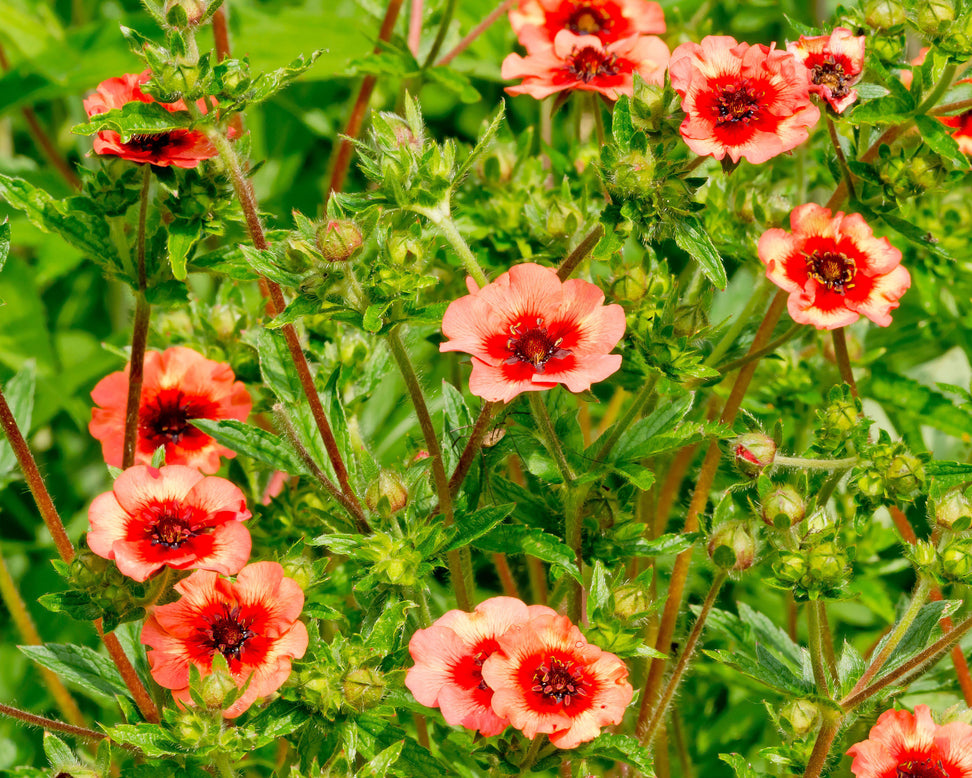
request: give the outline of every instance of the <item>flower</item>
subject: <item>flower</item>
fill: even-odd
[[[163,352],[145,353],[135,459],[136,463],[149,464],[156,449],[165,446],[166,464],[185,464],[211,474],[218,470],[220,455],[231,459],[235,454],[192,425],[192,419],[228,419],[245,420],[253,405],[244,384],[237,382],[229,364],[213,361],[186,347],[172,347]],[[105,462],[119,468],[122,463],[129,365],[124,370],[112,373],[101,380],[92,391],[92,397],[97,406],[93,409],[88,431],[101,442]]]
[[[833,329],[851,324],[863,315],[882,327],[891,324],[890,311],[898,307],[900,298],[911,285],[909,272],[900,266],[901,254],[886,238],[876,238],[861,215],[838,213],[832,217],[829,210],[815,204],[806,204],[795,209],[790,216],[792,232],[788,233],[782,229],[770,229],[761,236],[758,245],[759,258],[766,266],[766,275],[775,284],[789,293],[788,311],[795,322],[812,325],[819,329]]]
[[[478,289],[472,279],[466,280],[471,293],[450,303],[443,318],[442,329],[447,341],[440,345],[440,351],[461,351],[472,355],[471,393],[492,402],[509,401],[522,392],[546,390],[562,382],[572,392],[586,391],[594,382],[603,380],[619,369],[622,356],[609,354],[622,337],[625,327],[624,312],[618,304],[603,305],[605,295],[594,285],[578,278],[562,283],[553,270],[530,262],[515,266],[482,289]]]
[[[93,142],[94,153],[118,156],[133,162],[187,168],[195,168],[203,160],[217,156],[218,152],[202,131],[175,129],[166,132],[136,135],[123,142],[118,132],[107,130],[98,132]],[[140,86],[151,78],[151,71],[147,70],[139,74],[131,74],[110,78],[100,83],[94,93],[84,100],[83,105],[89,118],[115,109],[119,109],[132,102],[157,103],[154,98],[141,91]],[[158,103],[169,112],[185,111],[187,107],[183,100],[172,103]],[[207,113],[206,101],[201,99],[196,103],[202,113]]]
[[[504,58],[500,75],[505,79],[523,79],[522,84],[505,88],[511,94],[528,94],[537,99],[542,99],[552,94],[568,90],[599,92],[614,101],[622,94],[632,95],[633,91],[633,77],[636,72],[649,83],[662,85],[669,54],[668,46],[657,36],[634,36],[606,44],[594,35],[580,36],[565,29],[556,34],[553,44],[527,46],[528,52],[526,57],[513,53]]]
[[[234,575],[247,563],[251,548],[249,531],[240,523],[251,517],[240,489],[226,479],[203,475],[193,468],[173,464],[159,469],[139,465],[128,469],[115,480],[112,491],[99,495],[89,509],[90,531],[87,536],[88,545],[94,553],[107,559],[113,559],[122,573],[141,582],[166,565],[176,569],[201,568]]]
[[[646,0],[523,0],[509,11],[511,26],[524,45],[536,39],[522,36],[521,32],[528,27],[540,32],[547,42],[553,42],[559,32],[566,30],[578,36],[588,35],[596,36],[604,45],[636,35],[664,33],[666,29],[663,11],[660,4]]]
[[[682,43],[672,54],[669,69],[672,86],[682,98],[682,109],[687,113],[679,129],[691,151],[721,160],[728,155],[735,164],[742,156],[754,163],[763,162],[800,144],[808,138],[810,128],[819,120],[819,111],[809,100],[809,72],[794,55],[763,46],[738,43],[729,36],[706,36],[701,43]]]
[[[633,688],[627,681],[628,671],[621,659],[587,642],[578,628],[565,616],[547,613],[513,627],[498,639],[498,649],[484,661],[482,672],[485,682],[493,691],[491,705],[496,714],[506,719],[529,738],[545,732],[558,748],[572,748],[597,736],[603,726],[620,723],[633,694]]]
[[[256,700],[275,692],[291,673],[291,660],[302,657],[308,645],[308,633],[299,616],[303,606],[304,593],[293,579],[284,576],[281,565],[274,562],[259,562],[245,566],[234,582],[218,576],[215,572],[198,570],[174,586],[182,596],[177,602],[152,608],[142,631],[141,642],[151,647],[148,656],[152,677],[162,686],[172,690],[175,699],[184,704],[190,703],[189,668],[192,663],[204,678],[211,673],[213,658],[217,651],[225,657],[232,678],[239,689],[249,682],[245,692],[223,712],[228,719],[238,716]]]
[[[953,130],[951,134],[956,141],[960,149],[964,154],[972,156],[972,110],[968,110],[960,114],[953,116],[940,116],[938,117],[941,122]],[[972,83],[972,79],[964,79],[956,83]]]
[[[896,778],[900,776],[912,776],[924,778],[956,778],[972,776],[972,726],[961,722],[954,722],[941,726],[934,724],[928,706],[917,705],[913,714],[903,710],[888,710],[881,714],[876,724],[870,730],[868,739],[852,746],[847,753],[854,758],[850,769],[857,778]]]
[[[479,731],[486,736],[497,735],[507,727],[509,721],[493,712],[490,703],[493,693],[483,680],[482,669],[484,661],[498,648],[497,640],[513,626],[540,614],[556,614],[553,610],[544,606],[527,606],[519,599],[508,597],[493,597],[479,604],[472,613],[456,610],[449,611],[428,628],[416,631],[409,644],[409,651],[415,663],[406,674],[405,684],[419,703],[431,707],[439,707],[447,723]]]
[[[865,36],[854,36],[849,29],[838,27],[829,35],[809,37],[801,36],[797,42],[790,43],[786,49],[799,59],[810,72],[810,92],[816,94],[826,101],[837,113],[841,113],[857,100],[857,91],[851,88],[860,78],[864,67]]]

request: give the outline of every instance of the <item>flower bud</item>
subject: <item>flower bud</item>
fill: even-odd
[[[848,563],[846,552],[833,542],[825,542],[810,551],[808,558],[808,573],[813,580],[823,588],[834,588],[839,586],[845,581]]]
[[[408,494],[405,485],[400,476],[390,471],[382,471],[378,479],[371,484],[366,492],[365,501],[370,510],[389,515],[396,513],[406,507],[408,503]]]
[[[972,502],[964,495],[960,489],[953,489],[934,503],[934,517],[937,524],[944,529],[960,531],[967,530],[972,522]]]
[[[876,500],[881,498],[885,493],[886,484],[883,478],[879,475],[870,471],[862,474],[855,484],[858,491],[862,496]]]
[[[955,19],[955,7],[952,0],[924,0],[917,5],[918,10],[916,23],[919,29],[930,36],[935,36]]]
[[[208,320],[219,340],[228,340],[234,335],[238,320],[237,314],[228,306],[224,304],[218,304],[211,308],[208,316]]]
[[[386,684],[383,675],[375,669],[361,667],[347,674],[342,683],[342,691],[345,703],[354,710],[362,712],[379,704],[383,697]]]
[[[783,707],[779,717],[780,723],[788,735],[795,739],[801,739],[812,733],[816,732],[820,727],[821,713],[817,705],[809,700],[799,699],[790,702]]]
[[[871,26],[878,29],[888,29],[903,24],[906,18],[904,6],[897,0],[871,0],[864,5],[865,21]]]
[[[708,553],[714,564],[723,569],[738,571],[748,569],[754,563],[756,548],[756,543],[745,521],[731,521],[720,525],[715,529],[708,545]]]
[[[821,427],[820,436],[822,440],[836,443],[845,440],[857,427],[859,422],[858,409],[854,401],[850,399],[840,399],[828,405],[820,414]]]
[[[764,468],[772,464],[776,453],[776,445],[772,438],[760,432],[754,432],[741,435],[734,440],[731,445],[735,463],[739,470],[746,475],[754,477],[760,474]]]
[[[792,485],[784,485],[773,490],[763,499],[761,509],[762,519],[767,525],[784,529],[788,528],[797,524],[804,518],[806,510],[806,502],[800,493]]]
[[[958,538],[946,544],[941,554],[942,569],[946,577],[959,582],[968,582],[972,574],[972,539]]]
[[[801,582],[808,571],[808,565],[807,560],[803,554],[797,552],[787,551],[781,551],[778,560],[773,567],[777,578],[784,583],[795,584]]]
[[[614,592],[614,616],[623,621],[628,621],[646,613],[651,609],[653,602],[649,591],[644,587],[636,583],[629,583],[621,586]]]
[[[885,476],[888,492],[894,497],[901,500],[908,500],[914,498],[917,494],[925,480],[924,468],[920,459],[908,452],[902,452],[893,458],[886,472]]]
[[[331,220],[317,229],[316,240],[318,249],[327,261],[334,262],[342,262],[351,259],[360,248],[363,242],[363,234],[355,222],[347,219],[340,220]]]
[[[207,707],[211,710],[223,710],[226,696],[239,690],[234,682],[227,668],[217,668],[215,662],[212,672],[201,680],[200,693]]]
[[[932,570],[937,562],[937,552],[935,546],[927,540],[921,539],[911,548],[910,557],[917,567]]]
[[[199,24],[206,10],[206,4],[201,0],[167,0],[165,7],[165,15],[167,26],[176,29],[185,29]]]

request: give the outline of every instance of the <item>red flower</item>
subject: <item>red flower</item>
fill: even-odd
[[[942,116],[938,117],[941,122],[947,126],[953,129],[952,136],[956,141],[960,149],[964,154],[972,156],[972,110],[969,110],[954,116]],[[972,83],[972,79],[964,79],[956,83]]]
[[[579,36],[567,30],[561,30],[552,43],[527,43],[527,57],[514,53],[507,56],[502,64],[501,75],[504,79],[523,78],[520,85],[505,88],[511,94],[528,94],[537,99],[542,99],[554,93],[569,90],[598,92],[614,101],[622,94],[632,95],[633,89],[633,77],[636,72],[649,83],[662,84],[670,53],[666,44],[657,36],[635,36],[605,44],[595,35]],[[524,34],[527,40],[538,41],[536,31]]]
[[[219,577],[215,572],[198,570],[174,586],[182,596],[177,602],[152,608],[142,631],[141,642],[151,647],[148,658],[153,678],[162,686],[172,690],[176,701],[189,705],[189,666],[194,664],[204,678],[211,673],[212,659],[217,651],[225,657],[232,677],[238,688],[250,682],[242,696],[223,712],[229,719],[239,715],[255,701],[276,691],[290,675],[292,659],[302,657],[309,642],[306,628],[299,618],[305,596],[296,581],[284,576],[281,565],[274,562],[260,562],[243,567],[235,582]]]
[[[957,721],[941,726],[934,724],[928,706],[917,705],[914,714],[901,710],[884,711],[870,731],[868,739],[853,746],[846,752],[854,758],[850,769],[857,778],[897,778],[901,776],[913,776],[917,778],[968,778],[972,775],[972,726]]]
[[[511,25],[523,44],[528,45],[520,33],[527,27],[540,31],[547,42],[553,42],[560,31],[566,30],[576,35],[590,35],[598,37],[602,43],[607,44],[627,38],[633,35],[663,33],[666,29],[663,11],[659,4],[645,0],[523,0],[509,11],[509,17]]]
[[[620,723],[633,694],[633,688],[627,681],[628,671],[621,659],[586,642],[581,632],[567,617],[554,614],[539,616],[511,629],[498,639],[498,649],[484,663],[482,672],[484,680],[493,691],[492,709],[531,739],[539,733],[548,733],[551,742],[559,748],[572,748],[597,736],[602,727]]]
[[[621,339],[625,328],[624,312],[618,304],[603,305],[604,295],[594,284],[576,279],[562,283],[553,270],[531,263],[515,265],[481,290],[469,279],[470,294],[452,302],[445,312],[442,328],[447,341],[440,345],[440,351],[461,351],[472,355],[471,392],[491,402],[509,401],[522,392],[546,390],[561,382],[572,392],[586,391],[595,382],[603,380],[619,369],[622,356],[609,353]]]
[[[856,101],[858,94],[851,87],[860,80],[864,64],[865,36],[855,36],[846,28],[838,27],[829,36],[801,37],[797,42],[788,44],[788,51],[795,55],[810,72],[810,92],[816,94],[826,101],[837,113],[841,113]]]
[[[541,614],[556,614],[553,610],[544,606],[527,606],[520,600],[509,597],[494,597],[483,602],[471,613],[458,610],[450,610],[428,628],[416,631],[409,644],[409,651],[416,664],[407,671],[405,683],[418,702],[429,707],[439,707],[447,723],[479,731],[486,736],[498,735],[510,723],[492,710],[490,703],[493,693],[483,680],[482,669],[484,661],[498,648],[497,640],[513,626]]]
[[[672,86],[682,97],[682,109],[687,113],[679,129],[686,143],[694,152],[721,160],[727,155],[735,162],[744,157],[751,162],[760,163],[797,146],[808,138],[810,128],[819,120],[819,111],[809,100],[809,72],[792,54],[758,45],[739,43],[729,36],[707,36],[700,44],[687,43],[680,45],[672,54],[669,69]]]
[[[899,306],[899,299],[910,286],[910,274],[900,264],[902,254],[885,239],[876,237],[861,215],[838,212],[833,218],[830,211],[815,204],[806,204],[795,209],[790,216],[792,234],[780,229],[770,229],[762,235],[758,244],[758,255],[767,268],[766,275],[771,281],[789,293],[788,311],[795,322],[812,325],[819,329],[833,329],[851,324],[863,315],[880,326],[888,326],[891,322],[890,311]]]
[[[217,156],[218,152],[202,131],[176,129],[166,132],[132,136],[127,142],[123,142],[117,132],[105,130],[98,133],[93,142],[94,151],[98,154],[114,155],[133,162],[165,166],[173,165],[184,168],[194,168],[203,160]],[[150,79],[151,71],[147,70],[140,74],[126,74],[120,77],[109,78],[98,85],[96,92],[84,100],[84,107],[89,118],[113,109],[118,109],[131,102],[154,103],[155,99],[143,92],[139,87]],[[159,103],[169,112],[186,111],[186,104],[181,100],[174,103]],[[197,105],[202,113],[207,113],[206,100],[198,100]]]
[[[220,455],[231,459],[236,454],[191,425],[191,419],[228,419],[245,420],[253,404],[244,384],[235,381],[235,375],[228,364],[212,361],[186,347],[172,347],[163,352],[147,352],[144,361],[144,375],[139,408],[139,423],[135,462],[149,465],[156,448],[165,446],[166,464],[185,464],[211,474],[218,469]],[[128,388],[128,365],[125,370],[109,374],[95,386],[91,396],[98,407],[93,408],[89,432],[102,443],[104,458],[108,465],[120,467],[122,463],[125,416]]]
[[[240,489],[226,479],[204,476],[195,469],[174,464],[159,469],[143,466],[130,467],[115,480],[112,491],[96,497],[89,510],[91,529],[87,537],[89,548],[99,556],[114,560],[122,573],[142,582],[165,565],[177,569],[201,568],[234,575],[247,563],[251,548],[249,531],[239,523],[251,517]]]

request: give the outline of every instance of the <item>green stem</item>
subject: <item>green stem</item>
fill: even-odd
[[[584,603],[583,570],[582,542],[583,538],[583,509],[589,489],[589,485],[583,485],[570,490],[565,500],[565,542],[574,554],[575,562],[581,581],[568,580],[567,603],[567,615],[575,623],[580,623],[585,613]]]
[[[456,5],[456,0],[446,0],[445,8],[431,48],[421,68],[424,71],[431,67],[436,60],[444,42],[446,36],[448,32],[448,28],[453,18]]]
[[[605,460],[621,436],[641,414],[653,394],[658,378],[658,374],[651,374],[646,381],[625,413],[610,429],[595,456],[595,460],[600,462]]]
[[[834,740],[840,728],[843,719],[839,717],[833,720],[827,719],[822,724],[809,759],[804,778],[819,778],[826,764],[828,756]]]
[[[835,124],[828,114],[826,117],[828,131],[838,162],[842,175],[846,184],[848,193],[851,200],[856,200],[856,195],[853,183],[853,179],[843,150],[840,144]]]
[[[535,762],[545,739],[542,734],[537,734],[532,740],[529,748],[519,766],[520,774],[528,772]]]
[[[759,349],[751,351],[744,356],[726,363],[718,367],[718,371],[724,375],[744,366],[754,361],[758,360],[774,351],[797,335],[803,329],[803,325],[799,324],[795,324],[780,336]]]
[[[557,272],[558,278],[562,281],[566,281],[577,267],[581,263],[600,240],[604,233],[604,228],[599,223],[568,256],[558,268]]]
[[[436,64],[438,66],[443,66],[449,63],[462,52],[487,29],[514,6],[520,1],[518,0],[505,0],[491,12],[477,25],[452,49],[439,60]]]
[[[736,341],[743,330],[748,324],[757,310],[762,310],[773,286],[762,276],[758,282],[756,292],[750,296],[746,305],[743,310],[733,321],[729,328],[704,362],[705,366],[714,367]]]
[[[592,110],[594,121],[596,137],[599,147],[604,147],[605,143],[605,131],[601,106],[599,100],[599,95],[595,92],[591,92],[590,97]]]
[[[776,454],[773,459],[773,465],[777,466],[804,469],[831,470],[845,470],[850,468],[861,462],[859,457],[850,457],[839,459],[810,459],[798,457],[790,457]]]
[[[414,207],[414,211],[429,219],[438,229],[458,254],[468,274],[482,287],[488,284],[488,279],[471,250],[454,223],[449,212],[447,204],[443,202],[443,206],[437,209],[418,207]]]
[[[941,98],[951,85],[957,69],[957,64],[951,62],[943,69],[942,74],[937,84],[933,89],[919,105],[916,110],[916,114],[920,116],[926,114],[930,109],[934,108],[937,101]]]
[[[824,662],[824,655],[823,638],[820,617],[820,612],[817,607],[818,603],[814,601],[808,604],[806,610],[808,621],[810,643],[809,647],[813,674],[817,692],[821,697],[830,698],[830,692]]]
[[[542,439],[548,451],[554,459],[567,487],[571,486],[575,478],[556,433],[544,401],[539,392],[529,392],[529,398],[532,414],[537,424]]]
[[[492,419],[496,410],[502,407],[502,403],[485,402],[475,422],[468,441],[462,452],[458,463],[450,479],[450,492],[454,498],[457,494],[474,460],[482,445],[484,438],[489,430]]]
[[[220,778],[236,778],[236,773],[232,766],[228,755],[224,753],[215,753],[213,756],[213,762],[218,771]]]
[[[135,293],[136,306],[133,324],[127,393],[123,449],[122,470],[134,466],[138,436],[140,402],[144,373],[144,363],[151,312],[151,308],[143,287]]]
[[[818,619],[822,646],[827,669],[834,684],[835,688],[839,689],[839,674],[833,636],[830,626],[826,608],[826,603],[818,600],[815,604],[818,610]]]

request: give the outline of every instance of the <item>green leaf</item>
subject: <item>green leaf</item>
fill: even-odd
[[[383,323],[383,317],[385,313],[391,305],[391,301],[383,303],[377,303],[369,305],[364,314],[362,324],[363,328],[367,331],[372,333],[376,333],[380,331]]]
[[[608,606],[611,596],[611,590],[603,564],[598,559],[593,568],[587,605],[588,621],[595,622],[597,612],[604,609]]]
[[[245,106],[253,105],[264,101],[283,89],[310,68],[317,60],[324,50],[314,50],[306,60],[302,54],[287,66],[259,75],[255,78],[243,98],[233,105],[233,110],[239,111]]]
[[[927,116],[918,116],[915,121],[924,141],[934,152],[947,159],[955,166],[965,169],[968,165],[968,159],[946,127],[940,120]]]
[[[239,248],[253,271],[262,276],[283,286],[294,288],[299,287],[303,279],[302,276],[288,271],[279,266],[275,253],[271,250],[260,250],[244,244],[240,244]]]
[[[143,723],[138,725],[122,724],[106,729],[107,735],[117,744],[135,746],[147,756],[153,758],[158,758],[176,754],[184,753],[182,747],[175,743],[164,728],[157,725]]]
[[[634,767],[647,778],[654,776],[652,752],[650,748],[640,745],[637,739],[628,735],[604,732],[595,739],[579,747],[576,751],[586,758],[593,758],[598,757],[614,761],[621,761]]]
[[[627,95],[623,95],[616,101],[612,117],[612,134],[617,145],[625,152],[630,150],[630,143],[635,131],[631,116],[631,104],[630,99]]]
[[[457,533],[455,537],[443,551],[449,552],[463,547],[470,544],[491,530],[510,515],[516,506],[513,502],[508,504],[487,506],[469,514],[457,513],[455,517]]]
[[[847,695],[864,673],[866,666],[864,659],[854,646],[845,641],[838,663],[837,668],[841,694]]]
[[[40,646],[18,646],[19,650],[32,660],[52,671],[63,680],[86,692],[100,702],[113,702],[116,695],[129,696],[128,690],[119,672],[110,659],[87,647],[65,644],[48,644]]]
[[[101,607],[94,603],[87,593],[74,590],[70,590],[62,592],[48,593],[38,597],[38,603],[47,610],[57,613],[64,613],[79,621],[91,621],[104,615]]]
[[[10,242],[10,227],[7,219],[5,219],[0,225],[0,270],[2,270],[9,254]]]
[[[726,272],[722,262],[721,256],[699,220],[693,216],[673,222],[673,237],[677,245],[699,263],[701,269],[706,277],[720,290],[724,290],[728,282]]]
[[[310,719],[310,713],[305,709],[294,705],[294,703],[279,699],[262,709],[256,715],[247,722],[246,729],[256,734],[256,741],[253,747],[258,748],[271,743],[277,739],[291,734],[306,724]]]
[[[930,481],[930,496],[937,498],[941,496],[950,489],[968,482],[972,480],[972,464],[960,462],[936,460],[925,464],[925,472]]]
[[[161,103],[149,102],[127,102],[123,107],[92,116],[87,123],[75,125],[72,129],[73,134],[89,136],[105,130],[117,132],[121,137],[122,142],[127,142],[135,135],[149,135],[165,133],[178,129],[184,129],[192,126],[192,118],[188,111],[170,111],[163,107]]]
[[[735,753],[729,754],[719,754],[719,758],[731,766],[734,772],[736,778],[763,778],[741,754]]]
[[[942,618],[955,610],[962,603],[958,601],[940,600],[926,603],[922,606],[914,620],[883,666],[879,677],[902,665],[915,654],[926,648],[933,632]],[[881,652],[894,630],[891,630],[875,648],[875,655]]]
[[[232,419],[215,420],[211,419],[192,419],[191,423],[223,445],[242,455],[250,457],[279,470],[294,474],[307,472],[305,467],[298,459],[287,442],[280,437],[260,428]]]
[[[362,769],[356,772],[357,778],[385,778],[390,768],[400,757],[405,744],[405,740],[401,740],[389,746],[383,750],[366,764]]]
[[[295,406],[303,396],[302,386],[293,363],[290,351],[282,334],[265,330],[258,330],[256,342],[262,378],[280,402],[287,406]]]
[[[176,220],[167,227],[167,246],[170,264],[174,277],[181,282],[187,278],[187,259],[191,250],[201,236],[200,224],[196,222],[188,222],[180,220]]]
[[[301,295],[296,297],[287,305],[285,309],[264,326],[273,331],[286,325],[294,323],[306,316],[321,313],[321,302],[317,298]]]
[[[916,424],[927,425],[960,439],[968,439],[972,434],[972,414],[958,407],[945,395],[912,379],[891,373],[877,363],[871,367],[871,374],[866,386],[867,394],[879,402],[888,405]]]
[[[499,108],[484,131],[479,137],[474,147],[458,167],[455,177],[455,181],[460,181],[489,147],[502,124],[505,114],[505,101],[501,100]]]
[[[35,382],[35,364],[34,360],[28,360],[17,374],[9,380],[4,388],[4,393],[7,403],[21,433],[26,437],[29,433],[34,404]],[[12,448],[5,437],[0,442],[0,481],[5,480],[13,474],[18,471],[18,462]]]
[[[640,420],[627,429],[620,437],[612,452],[611,462],[642,460],[648,452],[653,453],[652,441],[657,436],[673,432],[691,409],[694,401],[695,393],[690,393],[662,402],[658,408],[648,416]],[[596,442],[585,452],[585,456],[594,456],[598,447]]]
[[[63,772],[66,768],[79,765],[77,758],[72,750],[65,742],[49,731],[44,731],[43,746],[45,754],[52,768],[59,772]]]
[[[505,524],[496,527],[475,541],[472,545],[482,550],[509,554],[522,553],[555,565],[579,582],[581,580],[573,551],[558,538],[541,530],[518,524]]]
[[[365,638],[364,643],[365,647],[374,651],[378,655],[386,655],[391,653],[404,626],[407,615],[407,611],[416,607],[415,603],[405,600],[389,600],[385,604],[383,609]]]
[[[861,103],[848,114],[848,120],[855,124],[893,124],[901,122],[909,118],[915,107],[914,99],[907,94],[890,95]]]
[[[464,103],[470,104],[479,102],[482,98],[481,94],[476,89],[468,77],[448,67],[437,67],[424,70],[425,76],[431,81],[439,84],[454,93]]]

